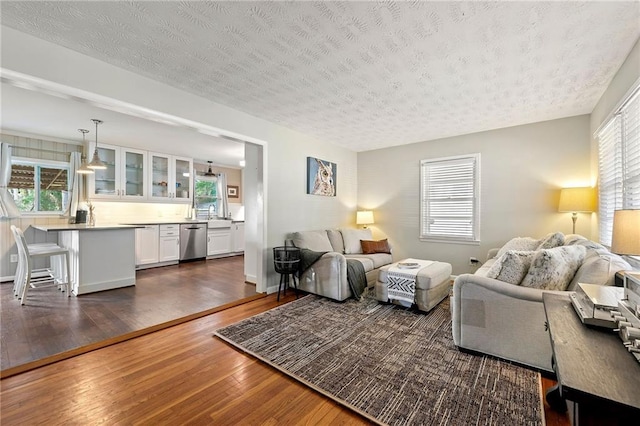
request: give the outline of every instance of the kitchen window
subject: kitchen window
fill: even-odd
[[[194,199],[197,217],[202,219],[207,218],[215,218],[217,211],[217,177],[213,176],[196,176],[195,191],[195,199]]]
[[[479,185],[480,153],[461,156],[421,160],[421,184],[420,239],[433,241],[478,244],[480,239],[479,232]]]
[[[11,177],[8,185],[8,189],[19,211],[23,213],[43,214],[48,213],[62,214],[67,203],[68,191],[68,183],[69,163],[44,160],[36,160],[17,157],[13,157],[11,163]]]

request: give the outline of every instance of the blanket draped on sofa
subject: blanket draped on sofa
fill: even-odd
[[[351,290],[355,298],[359,299],[362,295],[367,285],[366,275],[364,267],[360,261],[353,259],[347,259],[347,280]],[[299,277],[305,272],[327,252],[318,252],[307,249],[301,249],[301,257],[298,275]]]

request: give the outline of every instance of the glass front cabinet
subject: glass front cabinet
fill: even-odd
[[[192,198],[193,176],[193,159],[150,152],[149,165],[150,199],[156,201],[183,203],[190,203]]]
[[[91,199],[111,199],[144,200],[147,195],[146,171],[147,163],[147,151],[108,145],[99,145],[98,150],[100,159],[104,162],[107,168],[103,170],[97,170],[89,177],[88,194]]]

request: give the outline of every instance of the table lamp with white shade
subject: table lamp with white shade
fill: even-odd
[[[640,255],[640,210],[618,210],[614,212],[612,241],[611,250],[614,253],[624,255]]]
[[[365,211],[357,211],[356,224],[358,225],[362,225],[365,230],[369,224],[373,224],[374,222],[373,211],[367,210]]]
[[[595,188],[589,187],[578,187],[574,188],[561,188],[558,212],[572,212],[573,232],[575,235],[575,227],[578,212],[592,212],[596,211],[596,193]]]

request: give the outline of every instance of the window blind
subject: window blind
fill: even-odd
[[[617,110],[615,114],[602,128],[597,134],[599,161],[599,235],[601,243],[610,246],[612,238],[613,219],[614,211],[621,209],[640,209],[640,88],[635,90],[626,102]]]
[[[421,226],[420,239],[428,239],[458,241],[466,241],[470,242],[479,240],[478,188],[479,164],[479,153],[467,156],[455,157],[425,160],[421,161]]]

